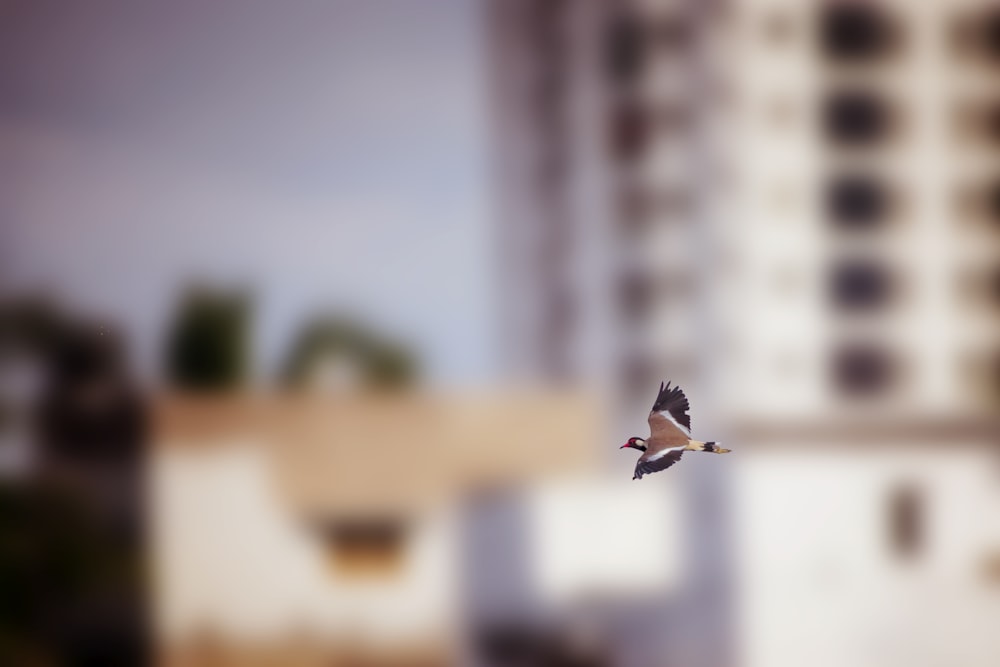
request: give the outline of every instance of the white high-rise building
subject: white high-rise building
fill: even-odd
[[[624,3],[589,1],[575,3],[516,0],[489,4],[497,145],[496,174],[506,353],[510,370],[519,378],[567,380],[596,384],[615,394],[639,394],[647,403],[648,385],[664,371],[690,383],[699,371],[691,363],[702,323],[696,314],[700,251],[704,230],[711,182],[720,177],[711,128],[723,84],[714,70],[712,50],[694,24],[712,26],[709,17],[680,19],[667,7],[630,8]]]
[[[736,452],[721,472],[672,471],[655,482],[683,486],[689,506],[721,504],[694,517],[685,550],[703,582],[667,605],[675,609],[697,598],[716,617],[731,650],[705,652],[703,637],[668,655],[681,664],[832,665],[995,664],[1000,644],[987,628],[1000,624],[1000,486],[996,473],[1000,384],[1000,99],[991,90],[1000,76],[1000,9],[983,1],[802,2],[798,0],[734,0],[727,2],[497,0],[490,4],[504,315],[509,367],[517,377],[591,382],[610,396],[622,430],[641,419],[660,378],[681,383],[691,399],[698,435],[728,435]]]

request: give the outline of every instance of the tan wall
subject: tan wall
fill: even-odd
[[[554,397],[361,398],[244,396],[204,398],[165,397],[157,402],[155,444],[150,463],[157,633],[169,664],[246,664],[230,656],[250,653],[266,664],[301,664],[267,660],[269,655],[283,656],[289,638],[302,637],[296,645],[321,647],[294,658],[308,665],[312,655],[327,656],[329,650],[382,655],[371,664],[394,664],[391,655],[429,655],[429,665],[450,652],[458,626],[458,536],[455,512],[462,495],[495,486],[519,486],[543,479],[570,478],[596,470],[600,417],[586,399]],[[320,528],[330,521],[396,519],[406,528],[400,551],[373,568],[339,567],[333,544]]]

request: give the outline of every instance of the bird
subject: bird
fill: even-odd
[[[659,391],[648,418],[651,433],[647,439],[632,437],[618,449],[632,448],[643,452],[636,464],[633,480],[641,480],[644,475],[665,470],[679,461],[685,451],[701,451],[721,454],[728,453],[732,450],[720,447],[715,441],[703,442],[691,439],[691,423],[688,413],[689,403],[684,393],[678,385],[671,388],[670,381],[665,385],[661,382]]]

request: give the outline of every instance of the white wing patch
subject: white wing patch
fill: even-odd
[[[685,427],[679,423],[677,421],[670,413],[668,410],[661,410],[656,414],[663,416],[675,425],[679,430],[690,438],[691,434],[690,430]]]
[[[646,460],[650,461],[654,461],[660,459],[668,454],[680,451],[684,451],[686,449],[686,445],[682,445],[684,446],[680,446],[669,448],[664,449],[651,456]]]

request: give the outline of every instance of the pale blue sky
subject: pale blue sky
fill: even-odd
[[[352,309],[419,344],[434,382],[466,384],[490,379],[493,367],[490,226],[486,172],[487,136],[482,31],[476,0],[389,0],[268,2],[229,0],[138,3],[127,0],[18,0],[0,5],[0,288],[47,287],[78,307],[112,316],[131,332],[136,356],[147,370],[154,367],[160,333],[176,287],[194,277],[254,286],[258,294],[258,340],[264,371],[273,366],[303,314],[328,307]]]

